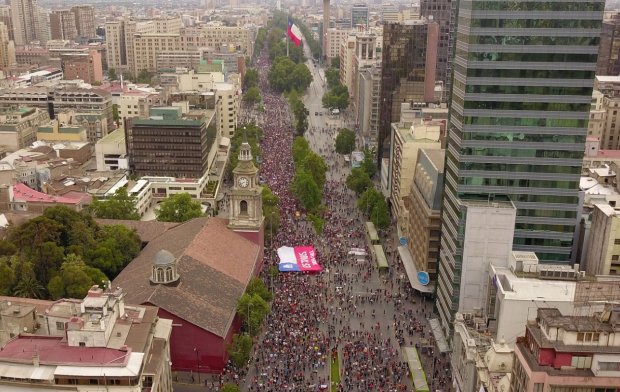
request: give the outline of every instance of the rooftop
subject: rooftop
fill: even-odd
[[[537,301],[541,301],[572,302],[575,294],[576,286],[576,282],[572,281],[565,281],[543,280],[535,278],[519,277],[510,269],[501,267],[491,266],[494,273],[497,290],[504,292],[504,298],[510,300]]]
[[[97,140],[98,145],[100,143],[117,143],[124,142],[125,138],[124,128],[119,128],[109,133],[98,141]]]
[[[13,201],[18,202],[56,203],[74,205],[90,201],[91,197],[86,194],[77,193],[73,192],[64,196],[52,196],[32,189],[22,183],[18,183],[12,186]]]

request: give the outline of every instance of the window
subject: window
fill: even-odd
[[[86,343],[84,342],[79,342],[79,346],[81,347],[85,347],[86,345]]]
[[[579,369],[589,369],[591,366],[592,358],[590,357],[581,357],[576,356],[572,357],[571,365],[576,368]]]
[[[534,385],[533,392],[543,392],[544,384],[545,383],[535,383]]]
[[[63,327],[65,326],[64,322],[61,322],[57,321],[56,324],[56,330],[62,330],[66,329]]]
[[[602,371],[620,371],[620,363],[618,362],[599,362],[599,370]]]
[[[619,259],[619,255],[612,255],[612,256],[611,260],[614,261],[618,261]]]
[[[620,239],[615,239],[614,241],[614,245],[620,245]]]
[[[247,214],[248,212],[248,205],[247,201],[243,200],[240,203],[240,213],[243,214]]]

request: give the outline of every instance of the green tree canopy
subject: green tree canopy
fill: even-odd
[[[241,389],[235,384],[231,383],[227,383],[223,385],[223,386],[220,390],[220,392],[241,392]],[[248,359],[249,361],[249,356]]]
[[[252,68],[248,68],[250,69],[247,69],[243,80],[243,86],[245,90],[247,90],[253,87],[257,87],[258,86],[259,78],[259,74],[257,70]]]
[[[91,287],[96,284],[101,286],[108,278],[98,269],[93,267],[87,266],[83,260],[78,256],[74,254],[70,254],[66,256],[59,273],[50,280],[47,286],[49,292],[52,299],[66,298],[84,298]]]
[[[291,191],[299,201],[302,207],[308,211],[312,211],[320,206],[322,194],[320,189],[313,178],[311,174],[302,170],[298,170],[295,175],[291,184]]]
[[[309,112],[297,93],[295,89],[288,94],[289,106],[294,115],[295,119],[294,125],[297,136],[303,136],[308,127],[308,118]]]
[[[355,192],[359,195],[366,191],[369,187],[373,186],[372,180],[368,177],[367,173],[360,168],[353,168],[351,174],[347,177],[346,182],[347,187]]]
[[[336,152],[340,154],[350,154],[355,149],[356,141],[356,136],[354,132],[346,128],[341,129],[336,138],[335,145]]]
[[[268,79],[271,86],[276,90],[280,92],[295,90],[301,92],[305,92],[312,80],[312,74],[304,63],[297,64],[289,58],[284,56],[278,56],[273,62],[268,75]]]
[[[254,294],[244,293],[239,300],[237,307],[237,311],[244,325],[246,331],[250,333],[250,335],[255,336],[260,332],[260,328],[263,320],[269,313],[269,304],[257,293]]]
[[[292,147],[292,154],[295,165],[297,166],[301,165],[301,164],[306,157],[311,151],[308,141],[302,136],[299,136],[294,139]]]
[[[337,68],[331,67],[333,68],[328,68],[325,72],[325,76],[327,83],[328,88],[330,89],[336,86],[340,85],[340,72],[338,68]]]
[[[326,175],[328,167],[323,158],[319,155],[311,151],[304,159],[301,165],[301,169],[311,174],[313,178],[319,189],[323,189],[326,179]]]
[[[364,158],[362,162],[361,163],[361,168],[367,173],[370,178],[374,177],[377,171],[377,168],[375,160],[373,159],[374,155],[369,149],[365,149],[364,152]]]
[[[246,293],[252,296],[256,294],[260,296],[264,300],[268,302],[272,300],[272,294],[265,285],[261,279],[257,277],[253,277],[248,284],[246,288]]]
[[[366,189],[361,195],[357,201],[357,207],[367,215],[365,216],[369,216],[371,212],[378,203],[380,199],[383,199],[383,195],[372,186]]]
[[[193,200],[188,193],[180,193],[170,196],[160,203],[158,212],[156,211],[157,220],[165,222],[183,222],[203,215],[200,202]]]
[[[118,77],[115,69],[114,68],[110,68],[109,70],[108,68],[108,76],[109,80],[113,81],[118,79]]]
[[[94,199],[89,208],[92,214],[97,218],[110,219],[139,220],[140,216],[137,211],[135,197],[128,195],[127,188],[121,187],[110,197],[104,200]]]
[[[237,369],[241,369],[245,367],[249,360],[252,347],[252,339],[249,335],[245,334],[240,335],[238,334],[233,334],[232,342],[227,351],[232,362]]]
[[[342,110],[346,109],[349,105],[349,96],[348,87],[341,85],[337,85],[325,92],[322,98],[322,107],[329,109],[337,109]]]
[[[122,225],[110,225],[103,226],[98,234],[97,244],[87,253],[86,264],[99,269],[107,275],[113,278],[135,257],[139,254],[141,242],[136,232]]]
[[[16,279],[11,260],[15,258],[10,258],[6,256],[2,256],[0,259],[0,295],[7,296],[11,295],[13,288],[15,284],[15,279]]]
[[[245,91],[243,95],[243,101],[249,105],[253,106],[261,102],[262,98],[261,97],[260,90],[256,87],[251,87]]]
[[[153,74],[148,71],[149,70],[144,69],[142,70],[141,70],[137,77],[137,81],[138,83],[149,84],[151,83],[151,80],[153,76]]]
[[[334,58],[332,58],[330,63],[332,68],[339,69],[340,67],[340,57],[338,56]]]
[[[379,229],[385,229],[390,226],[391,221],[387,204],[383,196],[375,205],[370,214],[370,219],[373,224]]]

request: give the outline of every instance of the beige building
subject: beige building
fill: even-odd
[[[119,128],[96,142],[95,147],[95,155],[97,167],[97,171],[105,171],[124,170],[128,169],[128,161],[125,140],[125,132],[123,128]]]
[[[380,98],[381,72],[380,62],[369,67],[360,70],[358,79],[357,116],[357,123],[360,129],[363,145],[369,148],[375,146],[378,137]]]
[[[340,56],[341,45],[353,31],[350,29],[345,29],[329,28],[328,31],[328,40],[329,44],[328,47],[327,56],[331,59]]]
[[[255,37],[254,31],[248,27],[242,26],[218,26],[202,25],[195,27],[187,27],[182,29],[180,33],[181,41],[181,50],[194,50],[202,48],[207,48],[219,52],[223,52],[226,48],[230,53],[240,52],[246,56],[251,58],[253,54],[253,48]]]
[[[77,33],[79,37],[85,37],[89,38],[96,37],[96,29],[94,7],[90,5],[84,5],[80,6],[75,6],[71,8],[71,12],[75,15],[75,22]]]
[[[39,126],[37,132],[37,140],[49,142],[83,142],[87,141],[87,130],[83,127],[79,125],[64,124],[58,120],[53,120],[48,124],[43,126]]]
[[[444,167],[445,150],[437,149],[423,149],[419,150],[416,164],[414,177],[409,194],[403,197],[402,215],[403,219],[399,220],[398,230],[400,236],[405,238],[407,242],[406,249],[409,253],[417,271],[424,271],[428,273],[432,288],[436,281],[438,269],[441,228],[441,220],[440,216],[443,191]]]
[[[587,251],[586,272],[593,275],[615,275],[620,274],[620,210],[613,207],[607,204],[595,204],[593,214]]]
[[[72,11],[67,9],[68,10],[55,10],[50,13],[50,35],[52,40],[66,40],[73,41],[78,35],[76,24],[75,15]]]
[[[217,102],[216,107],[216,116],[218,124],[218,132],[221,136],[229,138],[233,136],[237,125],[240,102],[240,87],[239,83],[216,83],[215,88],[216,98]]]
[[[131,90],[122,93],[118,99],[118,112],[119,118],[148,117],[150,108],[154,106],[162,106],[164,103],[162,98],[159,93],[146,92],[138,90]]]
[[[418,121],[414,123],[393,123],[392,126],[390,160],[390,165],[388,173],[389,195],[392,207],[392,212],[399,223],[404,217],[402,214],[403,206],[403,198],[409,194],[413,180],[419,150],[422,148],[429,149],[440,149],[441,126],[438,122],[432,121]]]
[[[2,145],[10,151],[15,151],[29,146],[37,140],[37,131],[38,127],[49,122],[49,116],[46,110],[35,108],[21,107],[18,109],[10,110],[0,115],[0,137]]]
[[[14,44],[12,40],[10,40],[9,31],[8,27],[4,23],[0,22],[0,71],[16,64],[16,56]]]
[[[13,27],[15,42],[16,45],[26,45],[33,41],[40,40],[44,40],[41,23],[42,21],[42,17],[37,0],[10,0],[11,16]]]
[[[81,391],[104,390],[123,392],[172,392],[172,382],[170,360],[170,336],[172,329],[172,320],[157,317],[158,307],[125,305],[123,290],[119,288],[112,290],[109,286],[104,290],[94,285],[84,299],[64,299],[56,301],[45,301],[20,298],[4,297],[0,299],[0,322],[2,326],[2,349],[0,353],[0,371],[11,375],[0,380],[0,390],[18,392],[39,389],[49,391]]]

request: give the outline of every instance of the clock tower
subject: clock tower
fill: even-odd
[[[245,139],[240,147],[237,166],[232,170],[234,183],[230,195],[230,214],[228,227],[233,230],[242,233],[247,233],[246,237],[257,242],[262,240],[263,213],[262,210],[262,188],[258,183],[258,170],[254,164],[250,145]]]

